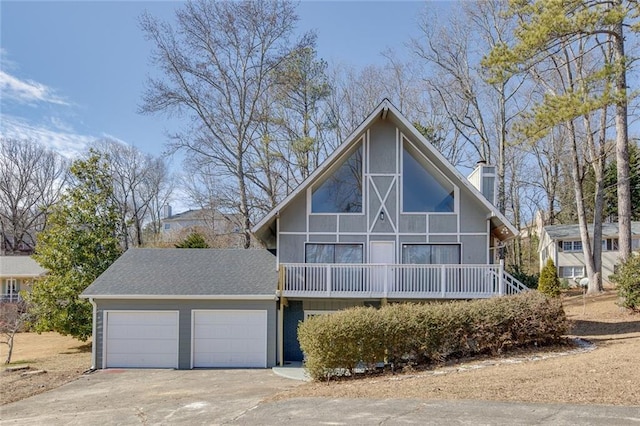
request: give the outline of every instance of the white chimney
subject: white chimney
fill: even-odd
[[[167,204],[166,203],[163,207],[163,219],[170,218],[172,215],[172,210],[171,205]]]
[[[494,205],[496,204],[496,167],[491,165],[487,165],[486,160],[482,160],[477,163],[475,170],[467,177],[470,183],[484,195],[486,199]]]

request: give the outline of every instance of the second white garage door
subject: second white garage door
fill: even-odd
[[[104,359],[105,368],[116,367],[141,368],[178,368],[178,311],[106,311],[105,315],[106,329]]]
[[[193,367],[220,367],[224,368],[239,367],[252,367],[267,368],[267,310],[194,310],[192,314],[193,326],[192,330],[193,342]]]

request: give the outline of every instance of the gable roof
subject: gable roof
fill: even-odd
[[[573,239],[580,239],[580,229],[578,224],[567,224],[565,225],[553,225],[545,226],[543,229],[552,240]],[[602,226],[602,236],[605,238],[618,237],[619,233],[618,223],[604,223]],[[636,236],[640,235],[640,222],[631,222],[631,227],[632,235]],[[593,236],[593,224],[588,225],[589,234]]]
[[[84,298],[226,298],[274,298],[277,286],[277,276],[275,256],[267,250],[223,249],[145,249],[135,248],[127,251],[118,259],[90,285],[80,295]]]
[[[393,120],[403,132],[421,143],[420,149],[427,151],[439,162],[441,167],[447,168],[458,180],[458,184],[469,190],[487,209],[491,215],[492,226],[498,229],[498,234],[502,236],[504,240],[515,237],[518,231],[498,209],[492,204],[419,132],[389,100],[385,98],[372,112],[331,155],[292,192],[254,226],[251,231],[259,238],[266,241],[269,229],[273,227],[274,222],[280,211],[286,207],[297,196],[308,188],[320,178],[333,163],[358,142],[363,133],[378,119],[384,120],[389,119]]]
[[[45,274],[47,271],[38,264],[34,259],[29,256],[0,256],[0,277],[11,277],[16,278],[25,277],[37,277]]]

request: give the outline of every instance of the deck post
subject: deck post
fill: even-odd
[[[444,298],[446,293],[446,272],[445,265],[441,265],[441,279],[440,277],[441,285],[441,297]]]
[[[505,294],[504,279],[504,259],[500,259],[499,264],[499,273],[498,277],[499,291],[499,295],[502,295],[501,296]]]
[[[331,295],[331,288],[332,284],[331,279],[332,274],[331,271],[331,265],[327,264],[326,267],[326,283],[327,287],[326,289],[327,293],[327,297],[330,297]]]
[[[384,270],[383,289],[383,297],[386,299],[388,295],[388,270],[388,266],[386,265],[384,265]]]

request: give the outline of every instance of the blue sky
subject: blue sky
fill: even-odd
[[[168,120],[163,116],[145,116],[137,113],[146,77],[157,72],[149,63],[150,43],[146,42],[138,26],[138,18],[145,9],[160,18],[173,21],[173,11],[182,4],[168,1],[136,2],[1,1],[0,6],[0,50],[1,57],[0,80],[0,133],[10,137],[32,137],[68,156],[73,156],[93,140],[103,137],[115,138],[134,145],[143,151],[157,155],[162,153],[166,140],[165,131],[181,125],[179,119]],[[379,53],[389,47],[402,56],[405,51],[404,45],[417,31],[417,18],[425,6],[442,8],[443,4],[419,2],[305,2],[298,7],[300,33],[314,29],[318,35],[318,55],[331,63],[361,66],[382,61]]]

